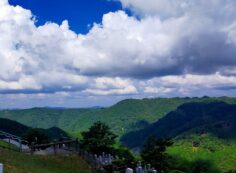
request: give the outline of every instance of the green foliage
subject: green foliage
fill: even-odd
[[[141,152],[141,156],[143,160],[147,163],[149,163],[156,168],[158,172],[165,171],[167,171],[169,167],[169,162],[168,164],[169,157],[166,152],[167,148],[168,147],[169,147],[173,144],[172,141],[171,141],[167,139],[157,139],[156,137],[152,136],[150,137],[149,137],[143,146]]]
[[[193,162],[192,167],[192,171],[190,172],[195,173],[213,173],[213,172],[215,173],[219,173],[219,169],[218,171],[212,164],[211,161],[201,160],[195,160],[197,161]]]
[[[228,141],[221,139],[209,134],[200,135],[194,134],[196,135],[185,136],[185,138],[180,138],[175,141],[174,145],[168,148],[167,152],[172,158],[172,169],[176,169],[188,173],[192,173],[194,166],[194,164],[198,164],[199,160],[204,162],[209,168],[214,169],[222,173],[232,170],[236,169],[236,142],[233,140],[228,140]],[[192,146],[192,141],[196,141],[194,140],[200,141],[200,145],[194,153]],[[211,151],[211,148],[214,148],[214,151]]]
[[[116,160],[113,164],[117,167],[134,167],[136,165],[137,161],[132,152],[127,148],[123,146],[119,146],[119,147],[114,149],[112,154],[118,156],[119,158],[119,160]]]
[[[31,143],[38,144],[45,144],[49,143],[49,139],[48,135],[41,130],[39,129],[30,129],[23,135],[23,139],[27,141],[28,141],[29,144],[33,144]]]
[[[89,131],[82,132],[82,135],[83,139],[81,140],[82,146],[84,149],[91,153],[97,154],[101,154],[103,152],[107,153],[112,151],[112,148],[115,143],[115,139],[117,136],[111,132],[109,126],[101,122],[95,122],[89,129]]]
[[[224,173],[236,173],[236,170],[231,170],[227,172]]]
[[[200,160],[202,159],[192,161],[188,161],[184,159],[179,157],[176,157],[171,159],[170,168],[171,169],[167,172],[170,173],[221,173],[221,171],[214,165],[212,161],[208,160]]]
[[[13,150],[18,151],[19,151],[19,148],[18,148],[14,145],[7,142],[3,141],[0,140],[0,148],[4,148]]]

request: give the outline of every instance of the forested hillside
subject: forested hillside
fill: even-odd
[[[115,133],[121,136],[131,131],[135,131],[143,128],[156,121],[164,116],[171,111],[173,111],[179,106],[185,103],[192,102],[203,102],[220,101],[224,101],[228,103],[236,103],[236,99],[227,97],[215,98],[204,97],[202,98],[167,98],[145,99],[140,100],[138,99],[130,99],[122,101],[108,108],[88,109],[59,109],[41,108],[37,108],[21,110],[4,110],[0,111],[0,117],[9,119],[14,120],[28,126],[39,128],[43,128],[58,127],[66,131],[71,134],[75,135],[79,135],[80,132],[87,129],[96,121],[100,121],[104,122],[110,126]]]
[[[141,146],[143,141],[149,136],[152,135],[158,136],[160,138],[175,138],[181,136],[185,136],[189,134],[196,134],[203,135],[209,133],[219,138],[226,139],[236,139],[236,105],[232,104],[228,104],[224,102],[220,102],[200,103],[193,102],[184,104],[178,107],[178,109],[169,113],[164,117],[156,122],[141,130],[127,134],[121,139],[127,146],[134,147]]]
[[[168,153],[172,158],[176,158],[176,162],[172,163],[173,169],[175,166],[180,170],[186,172],[191,172],[186,165],[192,165],[203,164],[207,168],[211,167],[217,170],[216,172],[226,172],[232,170],[236,170],[236,105],[223,102],[190,102],[179,106],[175,111],[172,111],[165,116],[154,123],[140,130],[126,134],[121,139],[122,143],[131,148],[138,150],[143,144],[148,137],[153,135],[159,138],[171,138],[175,144],[168,148]]]
[[[191,166],[180,167],[183,165],[196,165],[199,161],[205,163],[207,168],[210,164],[220,172],[227,172],[236,168],[236,137],[235,133],[236,129],[236,99],[227,97],[215,98],[204,97],[202,98],[167,98],[145,99],[140,100],[136,99],[130,99],[122,101],[108,108],[74,109],[61,109],[37,108],[22,110],[4,110],[0,111],[0,117],[8,118],[17,121],[17,122],[4,119],[0,119],[0,130],[8,131],[14,134],[14,130],[18,133],[22,133],[30,127],[46,128],[45,133],[50,134],[53,136],[58,135],[60,136],[63,131],[58,128],[60,128],[74,135],[79,136],[80,132],[88,129],[94,122],[99,121],[105,122],[115,133],[119,135],[122,143],[136,151],[140,148],[149,135],[166,138],[172,138],[174,145],[168,148],[168,153],[171,157],[176,159],[172,165],[174,170],[175,167],[185,172],[191,172]],[[192,146],[193,142],[198,144],[197,151],[193,153]]]

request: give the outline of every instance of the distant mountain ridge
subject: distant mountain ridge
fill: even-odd
[[[185,168],[185,163],[198,161],[199,159],[208,161],[217,167],[223,173],[231,170],[235,170],[236,166],[236,132],[236,98],[225,97],[215,98],[206,97],[198,98],[166,98],[144,99],[130,99],[124,100],[108,108],[55,109],[45,108],[36,108],[21,110],[4,110],[0,111],[0,117],[11,119],[17,121],[12,123],[9,127],[22,127],[19,124],[15,126],[14,123],[20,122],[28,127],[32,127],[50,129],[54,132],[59,128],[69,133],[70,135],[79,136],[81,131],[87,130],[95,121],[102,121],[109,125],[114,132],[119,135],[121,142],[130,148],[138,151],[148,136],[153,135],[160,137],[169,137],[173,139],[174,145],[167,150],[168,154],[178,159],[177,165],[181,165]],[[193,141],[198,141],[200,145],[197,152],[193,152],[192,147]],[[0,128],[1,122],[8,121],[0,118]],[[51,132],[47,130],[47,134]],[[51,127],[56,127],[55,129]]]
[[[64,130],[69,133],[73,135],[78,136],[81,131],[86,130],[96,121],[100,121],[104,122],[110,126],[115,133],[121,136],[129,132],[138,130],[142,129],[148,125],[153,123],[159,119],[163,117],[170,112],[176,110],[178,106],[179,106],[185,103],[194,102],[202,102],[223,101],[229,103],[236,104],[236,98],[225,97],[213,98],[208,97],[196,98],[191,98],[187,97],[185,98],[165,98],[143,99],[130,99],[124,100],[108,108],[86,108],[74,109],[76,108],[68,109],[33,108],[32,109],[16,110],[4,110],[0,111],[0,117],[10,119],[18,122],[25,125],[36,128],[43,128],[45,129],[53,127],[57,127]]]

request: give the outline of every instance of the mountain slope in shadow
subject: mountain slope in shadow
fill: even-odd
[[[145,128],[141,130],[129,133],[123,136],[121,140],[125,145],[131,148],[140,147],[143,143],[150,135],[154,135],[160,138],[174,138],[181,135],[191,133],[199,133],[197,134],[211,133],[220,138],[229,139],[236,138],[236,105],[230,104],[224,102],[196,103],[187,103],[180,106],[176,110],[169,113],[161,119]]]
[[[10,119],[0,118],[0,131],[3,131],[11,134],[14,135],[21,137],[22,136],[26,133],[33,128],[24,125],[15,121],[9,120]],[[68,137],[68,134],[64,131],[61,129],[57,127],[53,127],[48,129],[43,129],[39,128],[36,130],[38,130],[45,134],[49,137],[49,139],[53,140],[54,139],[58,139],[62,137]]]

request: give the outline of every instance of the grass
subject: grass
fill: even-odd
[[[189,162],[193,162],[197,160],[207,160],[211,161],[214,166],[215,167],[221,172],[225,172],[236,169],[236,142],[232,140],[231,141],[227,141],[221,140],[215,137],[210,135],[200,136],[192,135],[189,139],[179,140],[173,146],[168,149],[168,153],[173,156],[176,156],[183,159],[188,161]],[[193,152],[192,145],[192,141],[200,141],[200,145],[197,151]]]
[[[4,148],[18,151],[19,149],[14,145],[4,141],[0,140],[0,148]]]
[[[77,155],[73,154],[74,155],[49,156],[33,156],[5,149],[0,149],[0,162],[4,164],[4,173],[91,173],[93,172],[89,165]]]

